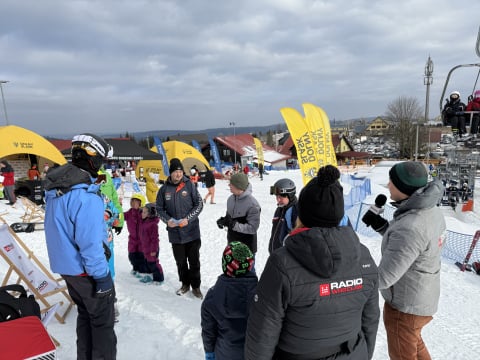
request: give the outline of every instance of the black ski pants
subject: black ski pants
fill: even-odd
[[[114,330],[114,304],[115,294],[102,298],[95,298],[96,287],[95,280],[89,276],[72,276],[62,275],[66,282],[69,294],[76,305],[78,314],[76,331],[77,333],[77,360],[92,360],[97,359],[112,360],[116,359],[116,349],[117,339]]]
[[[201,240],[199,239],[183,244],[172,244],[172,248],[178,271],[179,279],[184,285],[191,285],[192,288],[199,288],[201,283],[200,268],[200,255],[199,251],[201,246]]]

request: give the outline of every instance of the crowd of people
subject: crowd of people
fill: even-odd
[[[119,317],[116,305],[113,237],[121,233],[125,223],[128,231],[128,257],[132,267],[131,274],[143,283],[160,285],[164,280],[163,268],[159,262],[159,222],[165,224],[176,264],[180,286],[175,294],[182,296],[191,291],[194,297],[203,300],[201,307],[202,338],[206,359],[372,359],[380,320],[379,293],[384,299],[383,317],[390,359],[431,359],[421,335],[422,330],[432,319],[438,307],[440,283],[440,256],[446,225],[437,204],[445,188],[439,179],[428,183],[426,170],[422,163],[406,161],[392,167],[388,187],[393,206],[397,208],[390,222],[382,217],[382,203],[373,204],[362,220],[383,236],[380,263],[376,264],[367,248],[361,243],[346,216],[339,170],[331,165],[322,166],[315,177],[303,187],[298,197],[295,183],[286,177],[271,185],[270,194],[275,196],[277,208],[272,216],[272,226],[268,249],[269,256],[262,274],[256,275],[255,262],[261,207],[255,198],[249,177],[241,172],[232,175],[229,181],[230,193],[225,214],[217,220],[218,227],[227,229],[226,247],[219,252],[222,262],[222,270],[214,286],[204,295],[200,289],[201,281],[200,255],[201,239],[199,216],[209,196],[203,198],[179,158],[170,159],[170,175],[158,192],[155,203],[148,203],[141,193],[131,195],[129,210],[123,212],[110,177],[103,166],[114,150],[105,140],[93,134],[79,134],[72,139],[72,162],[49,170],[45,185],[46,193],[45,232],[51,270],[64,278],[70,295],[77,306],[77,359],[116,359],[116,338],[114,326]],[[432,226],[423,226],[427,220]],[[212,204],[214,195],[209,191]]]

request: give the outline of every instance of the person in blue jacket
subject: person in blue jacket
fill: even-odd
[[[98,171],[102,165],[105,158],[112,155],[113,149],[101,138],[92,134],[75,135],[72,141],[72,162],[49,170],[45,180],[45,199],[46,203],[45,218],[45,233],[50,266],[52,271],[61,275],[65,280],[70,296],[77,306],[77,359],[115,359],[117,339],[114,330],[114,305],[115,291],[107,260],[108,251],[104,250],[107,237],[106,227],[104,221],[104,203],[100,194],[100,184],[95,183]]]
[[[214,286],[209,289],[201,307],[201,317],[202,337],[206,360],[244,360],[244,350],[245,336],[250,305],[252,303],[258,281],[257,277],[253,271],[254,257],[248,246],[240,242],[235,241],[227,245],[222,256],[222,266],[223,274],[219,276]]]

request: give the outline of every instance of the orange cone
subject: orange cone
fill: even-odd
[[[464,205],[463,203],[462,212],[470,211],[473,211],[473,200],[472,199],[468,200]]]

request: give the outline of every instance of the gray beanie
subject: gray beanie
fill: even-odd
[[[245,191],[247,188],[249,184],[248,177],[246,174],[241,173],[237,173],[237,174],[232,175],[230,179],[230,183],[237,188],[243,191]]]

